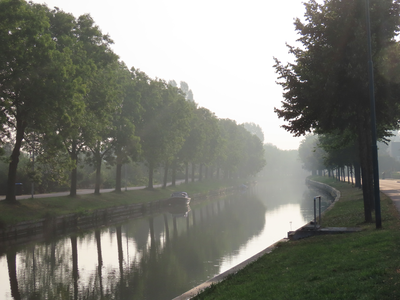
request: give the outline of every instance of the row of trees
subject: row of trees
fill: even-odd
[[[355,185],[357,187],[361,187],[362,182],[360,170],[360,165],[355,145],[354,143],[349,143],[349,147],[337,148],[331,148],[331,139],[336,137],[321,135],[307,135],[301,143],[299,147],[298,153],[304,169],[310,171],[314,175],[323,175],[326,171],[330,177],[334,175],[340,180],[343,179],[347,176]],[[390,156],[388,152],[388,144],[383,142],[378,143],[379,149],[378,153],[379,161],[379,172],[383,178],[395,176],[400,169],[400,162],[396,160],[396,158]]]
[[[231,119],[219,119],[207,109],[198,107],[193,100],[193,94],[184,82],[179,89],[174,81],[168,83],[161,79],[152,79],[143,72],[134,68],[129,69],[110,48],[112,41],[110,37],[102,33],[88,14],[77,18],[56,8],[51,10],[46,6],[26,2],[22,0],[1,0],[0,5],[0,102],[1,141],[12,145],[11,155],[6,158],[9,163],[6,202],[16,202],[14,186],[17,176],[17,169],[21,151],[35,153],[37,160],[46,162],[48,174],[60,179],[70,170],[70,196],[76,196],[78,159],[84,154],[96,170],[95,193],[99,193],[101,168],[103,161],[116,165],[116,191],[121,191],[122,165],[130,161],[144,160],[148,168],[148,187],[153,188],[153,170],[162,164],[167,173],[170,165],[173,174],[180,165],[196,164],[215,168],[217,173],[223,169],[225,176],[239,175],[244,176],[255,174],[265,165],[261,140]]]
[[[289,122],[284,127],[290,132],[297,136],[312,132],[325,136],[322,142],[326,149],[342,149],[340,156],[348,155],[348,159],[360,164],[363,187],[365,221],[372,222],[373,196],[372,155],[371,118],[368,83],[368,30],[365,11],[371,11],[372,52],[374,63],[377,130],[379,139],[388,136],[390,131],[397,128],[400,115],[400,106],[398,100],[400,93],[400,46],[396,39],[400,24],[400,1],[385,0],[371,1],[371,8],[365,6],[366,0],[327,0],[322,3],[312,0],[306,3],[305,21],[295,20],[295,27],[300,36],[299,41],[303,47],[289,47],[289,51],[295,56],[295,62],[284,65],[276,59],[275,68],[285,93],[281,108],[274,109],[278,116]]]

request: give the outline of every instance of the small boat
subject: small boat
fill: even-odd
[[[171,194],[170,198],[167,199],[167,203],[171,205],[188,205],[190,202],[191,198],[189,198],[187,193],[185,192],[175,192]]]

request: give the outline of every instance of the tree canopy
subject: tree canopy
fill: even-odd
[[[1,0],[0,5],[0,134],[1,143],[0,156],[7,152],[9,164],[6,199],[8,203],[16,203],[15,186],[20,155],[27,160],[26,152],[31,153],[32,165],[34,158],[46,171],[47,178],[70,178],[70,195],[75,197],[78,186],[78,166],[82,161],[95,167],[95,193],[100,193],[102,164],[116,165],[115,186],[116,191],[121,191],[122,165],[132,161],[143,163],[148,167],[148,187],[153,188],[153,173],[156,168],[173,162],[177,168],[179,164],[204,166],[223,171],[226,176],[254,176],[264,165],[262,141],[234,121],[227,119],[220,120],[209,109],[198,107],[193,98],[193,93],[188,84],[182,81],[179,88],[174,80],[168,84],[164,79],[151,78],[144,72],[134,68],[129,69],[111,49],[112,39],[101,31],[89,14],[76,17],[57,8],[51,10],[46,6],[20,0]],[[32,171],[31,177],[34,181],[41,177]],[[1,149],[7,144],[7,151]]]
[[[351,135],[356,142],[363,173],[363,185],[366,210],[366,220],[370,222],[370,207],[372,191],[372,153],[371,149],[372,139],[370,133],[370,105],[368,92],[367,51],[367,37],[365,1],[357,0],[342,1],[338,0],[327,0],[322,3],[312,0],[305,3],[305,22],[296,19],[295,27],[300,36],[301,47],[289,46],[289,50],[295,57],[295,62],[284,65],[276,59],[275,68],[280,80],[280,84],[284,90],[282,108],[274,108],[278,116],[288,122],[283,128],[297,136],[312,132],[320,134],[342,134]],[[399,66],[400,53],[392,50],[398,48],[398,43],[395,38],[399,30],[400,22],[400,5],[398,1],[382,0],[372,2],[371,14],[372,50],[375,63],[376,109],[378,136],[383,137],[391,130],[397,127],[400,114],[398,99],[400,85],[396,79],[398,75],[389,78],[386,74],[396,74]]]

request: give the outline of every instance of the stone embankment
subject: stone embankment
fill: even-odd
[[[344,233],[356,232],[361,230],[360,228],[340,227],[327,227],[325,228],[321,227],[321,220],[317,219],[307,224],[295,231],[288,232],[288,238],[291,240],[296,240],[312,236],[319,235],[333,234]],[[330,194],[335,199],[331,204],[325,211],[321,213],[321,217],[328,211],[332,209],[335,204],[340,198],[340,192],[334,188],[326,184],[314,181],[307,178],[306,183],[314,188],[322,190]]]
[[[307,178],[306,180],[306,184],[313,187],[324,191],[330,194],[334,199],[334,200],[330,206],[324,211],[324,213],[330,210],[334,205],[340,198],[341,194],[339,193],[341,192],[336,189],[326,184],[319,182],[314,181]]]

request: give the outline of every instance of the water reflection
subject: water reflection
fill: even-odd
[[[240,194],[223,198],[192,204],[190,208],[181,208],[171,207],[165,212],[144,217],[113,226],[100,228],[96,230],[11,250],[0,257],[0,279],[3,283],[9,280],[10,286],[0,293],[0,299],[171,299],[248,258],[267,247],[271,243],[284,237],[289,229],[288,217],[294,225],[300,227],[310,215],[310,194],[302,183],[295,191],[281,190],[275,185],[261,186],[251,193]]]

